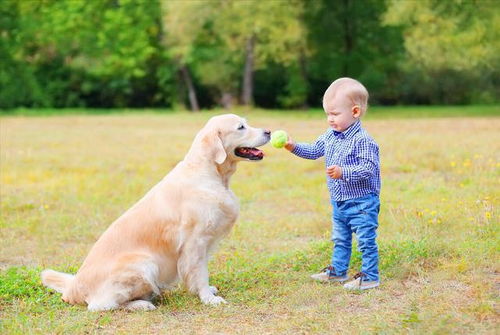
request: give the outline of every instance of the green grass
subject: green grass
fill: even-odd
[[[500,116],[500,105],[484,105],[454,106],[446,105],[444,106],[370,106],[367,115],[367,119],[392,118],[414,118],[459,117],[475,117]],[[174,114],[180,112],[167,109],[102,109],[74,108],[57,109],[51,108],[40,109],[19,108],[1,111],[0,115],[15,116],[40,116],[81,115],[92,115],[115,114],[127,115],[139,113],[154,114]],[[274,115],[278,117],[283,117],[283,114],[309,118],[310,117],[316,118],[318,113],[322,115],[325,112],[320,108],[314,108],[307,110],[256,110],[259,114],[264,112],[268,116]],[[240,107],[237,113],[248,113],[248,108]],[[253,110],[252,114],[256,113]]]
[[[195,114],[153,111],[82,115],[88,111],[77,110],[63,116],[4,116],[0,118],[0,200],[0,332],[9,334],[28,333],[227,333],[235,334],[290,333],[462,333],[489,334],[498,329],[499,218],[500,146],[498,106],[471,106],[467,107],[373,107],[363,124],[380,145],[383,177],[379,237],[382,285],[379,289],[361,293],[346,292],[339,285],[320,285],[309,280],[309,276],[327,264],[331,255],[330,228],[330,208],[325,183],[323,160],[307,161],[268,146],[264,147],[266,157],[263,162],[252,164],[241,163],[232,180],[232,188],[242,202],[240,218],[232,233],[224,240],[210,263],[211,283],[218,286],[229,305],[208,308],[181,288],[165,294],[156,301],[158,309],[152,312],[127,313],[123,311],[91,313],[81,306],[70,306],[60,301],[60,295],[41,287],[39,272],[48,267],[74,273],[94,242],[110,223],[164,176],[185,154],[196,132],[215,111]],[[255,126],[286,130],[298,141],[313,141],[326,127],[322,112],[252,111],[238,110]],[[354,251],[350,270],[355,273],[361,265],[361,254]]]

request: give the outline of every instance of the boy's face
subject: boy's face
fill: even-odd
[[[335,94],[332,98],[332,94],[325,94],[323,101],[323,107],[325,112],[327,116],[327,121],[330,127],[336,131],[343,132],[352,125],[355,121],[359,119],[360,115],[360,109],[358,105],[353,105],[345,95],[341,94]]]

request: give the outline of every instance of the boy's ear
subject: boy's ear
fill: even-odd
[[[361,110],[359,106],[357,105],[356,105],[352,107],[352,114],[354,118],[359,118],[361,115]]]

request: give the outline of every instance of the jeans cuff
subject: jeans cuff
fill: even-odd
[[[366,277],[365,278],[364,276],[363,281],[375,281],[379,282],[381,280],[377,277],[378,278],[370,277],[372,278]]]
[[[347,271],[341,272],[337,272],[336,270],[334,271],[329,270],[328,272],[329,276],[345,276],[347,273]]]

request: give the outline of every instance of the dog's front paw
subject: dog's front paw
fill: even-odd
[[[213,286],[209,286],[209,288],[212,293],[212,294],[217,295],[218,291],[219,292],[217,288],[218,287]]]
[[[212,294],[213,295],[209,295],[201,297],[200,298],[203,303],[209,305],[214,305],[225,304],[227,303],[226,300],[221,297],[216,296]]]

